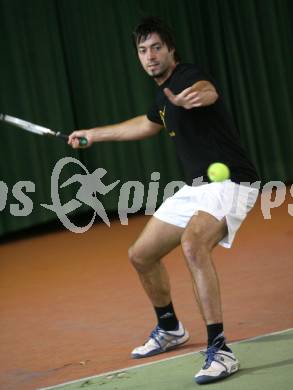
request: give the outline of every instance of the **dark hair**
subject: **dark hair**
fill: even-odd
[[[148,36],[152,33],[156,33],[161,37],[162,42],[166,44],[169,50],[174,48],[174,58],[176,62],[180,60],[180,58],[177,52],[175,47],[175,43],[171,29],[159,18],[155,17],[146,17],[148,18],[143,18],[132,33],[133,43],[136,50],[139,43],[147,39]]]

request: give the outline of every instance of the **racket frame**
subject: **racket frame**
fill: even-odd
[[[57,137],[66,140],[64,141],[68,141],[68,136],[65,134],[60,132],[56,132],[50,129],[19,118],[2,113],[0,113],[0,120],[6,123],[8,123],[14,126],[22,129],[29,132],[39,135],[44,135],[53,137]],[[88,140],[84,137],[80,137],[79,142],[80,146],[86,146]]]

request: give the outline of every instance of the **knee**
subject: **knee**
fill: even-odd
[[[128,253],[128,257],[132,265],[139,273],[143,273],[147,271],[149,267],[149,262],[142,249],[141,249],[134,244],[134,245],[129,248]]]
[[[198,232],[193,232],[191,233],[187,231],[183,233],[181,241],[181,245],[184,256],[188,264],[192,266],[200,267],[203,263],[207,257],[206,255],[210,252],[208,244],[202,235]]]

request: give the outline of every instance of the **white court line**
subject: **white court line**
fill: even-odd
[[[146,363],[125,368],[107,372],[100,374],[92,376],[81,378],[77,380],[69,381],[58,385],[42,388],[36,390],[50,390],[59,388],[67,385],[89,380],[122,372],[128,371],[133,369],[140,368],[171,360],[195,354],[200,352],[202,350],[195,350],[195,351],[166,358],[152,362]],[[265,334],[251,338],[246,339],[226,344],[231,345],[257,340],[266,337],[280,334],[288,332],[293,330],[293,328],[289,328],[284,330],[271,333]]]

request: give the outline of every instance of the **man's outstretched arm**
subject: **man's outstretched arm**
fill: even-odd
[[[94,128],[86,130],[78,130],[73,132],[69,137],[68,143],[74,148],[80,148],[79,141],[79,137],[85,137],[89,143],[85,146],[87,147],[91,146],[94,142],[115,141],[124,141],[139,140],[150,137],[154,135],[159,132],[162,126],[149,120],[146,115],[141,115],[128,120],[117,124],[99,127]]]

